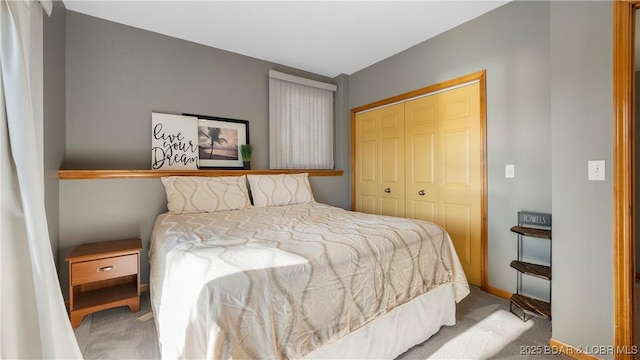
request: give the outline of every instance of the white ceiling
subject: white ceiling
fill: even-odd
[[[433,1],[174,1],[144,1],[64,0],[67,9],[92,16],[272,62],[330,77],[342,74],[351,74],[500,6],[512,0],[486,0],[464,1],[449,0]]]

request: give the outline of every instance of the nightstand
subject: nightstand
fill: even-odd
[[[120,306],[128,306],[131,312],[138,312],[140,308],[140,254],[142,247],[140,239],[128,239],[86,244],[75,247],[66,259],[69,263],[69,305],[72,328],[78,327],[86,315],[99,311]]]

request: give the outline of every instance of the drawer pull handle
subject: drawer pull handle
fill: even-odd
[[[105,266],[107,267],[102,267],[97,269],[97,272],[101,272],[110,271],[116,269],[116,266]]]

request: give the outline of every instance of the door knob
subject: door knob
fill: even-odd
[[[384,192],[386,193],[390,193],[391,191],[391,189],[389,188],[385,188]]]
[[[421,190],[417,193],[421,196],[425,196],[425,194],[426,194],[424,190]]]

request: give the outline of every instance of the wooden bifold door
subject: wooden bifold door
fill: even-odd
[[[480,84],[473,83],[387,106],[356,114],[354,126],[355,194],[355,211],[425,220],[438,224],[447,230],[451,237],[468,279],[471,284],[481,285],[482,250],[481,246],[483,167],[480,98]]]

